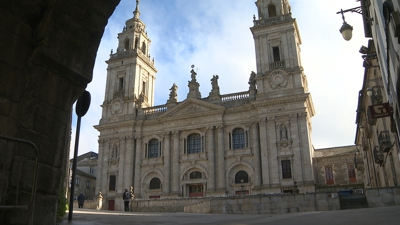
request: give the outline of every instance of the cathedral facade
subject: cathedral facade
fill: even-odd
[[[301,65],[300,52],[301,39],[296,20],[291,16],[289,0],[257,0],[258,15],[253,18],[254,25],[250,28],[255,42],[257,72],[249,71],[248,90],[220,95],[217,76],[210,77],[212,89],[207,97],[201,96],[195,72],[192,67],[188,84],[189,90],[185,100],[178,103],[175,84],[171,86],[169,100],[163,105],[154,106],[154,84],[157,71],[149,53],[151,41],[147,35],[144,22],[139,19],[139,0],[134,13],[134,17],[128,20],[122,32],[118,34],[119,43],[116,52],[111,52],[108,63],[106,89],[101,121],[95,128],[100,132],[99,141],[99,154],[96,186],[97,192],[102,191],[107,209],[122,209],[122,194],[125,189],[131,189],[136,198],[180,198],[210,196],[227,196],[245,194],[315,192],[315,186],[312,161],[313,151],[311,136],[311,119],[315,113],[305,74]]]

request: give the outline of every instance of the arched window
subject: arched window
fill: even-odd
[[[247,132],[243,131],[245,130],[241,128],[235,128],[232,132],[232,141],[233,149],[242,149],[247,147]]]
[[[125,51],[128,51],[129,49],[129,42],[130,42],[128,38],[126,39],[125,40]]]
[[[192,134],[188,136],[187,141],[187,154],[200,153],[201,151],[201,136],[198,134]]]
[[[247,173],[248,172],[246,172],[242,170],[238,172],[237,172],[235,176],[235,184],[246,183],[250,182],[249,181],[249,177]]]
[[[139,42],[139,38],[137,37],[136,36],[135,41],[134,47],[135,49],[139,47],[138,42]]]
[[[141,49],[144,55],[145,53],[146,55],[146,45],[144,41],[142,44],[142,48]]]
[[[149,189],[160,189],[161,187],[161,182],[159,178],[154,178],[150,181],[150,185]]]
[[[276,17],[276,9],[275,5],[271,4],[268,6],[268,12],[269,18]]]
[[[148,158],[152,158],[159,157],[159,141],[156,139],[151,139],[148,143]]]
[[[190,173],[189,177],[191,178],[189,179],[201,179],[202,177],[202,173],[198,171],[193,171],[195,172]]]

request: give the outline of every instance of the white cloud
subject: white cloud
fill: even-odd
[[[190,78],[190,65],[195,64],[198,69],[198,79],[202,96],[206,98],[211,89],[210,80],[214,74],[218,74],[221,94],[244,91],[248,89],[248,79],[251,71],[256,69],[255,64],[254,42],[250,29],[254,15],[257,11],[253,0],[150,0],[142,0],[140,4],[140,17],[146,24],[146,28],[151,39],[150,53],[155,60],[158,71],[156,82],[155,105],[165,104],[168,98],[169,90],[173,83],[177,83],[179,101],[185,100],[188,92],[187,82]],[[355,122],[358,92],[362,83],[363,71],[361,55],[358,51],[361,45],[367,45],[367,40],[363,35],[363,27],[361,15],[354,13],[345,13],[346,21],[354,27],[353,39],[348,42],[343,40],[338,30],[342,24],[342,17],[335,12],[359,6],[359,2],[344,0],[327,1],[311,0],[291,0],[292,12],[298,23],[302,40],[302,60],[317,114],[313,119],[313,143],[316,148],[321,148],[354,144]],[[109,21],[98,51],[92,82],[88,88],[92,95],[92,104],[88,113],[82,120],[79,154],[91,151],[97,152],[98,133],[93,127],[101,118],[101,105],[104,99],[106,75],[106,62],[112,49],[116,49],[118,43],[117,33],[121,32],[126,20],[132,18],[135,5],[135,1],[122,0]],[[75,146],[73,141],[71,147]]]

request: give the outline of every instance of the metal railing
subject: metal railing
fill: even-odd
[[[27,144],[33,149],[36,156],[35,159],[35,164],[33,174],[32,188],[29,203],[28,205],[18,205],[19,185],[17,185],[16,196],[15,205],[0,205],[0,210],[5,210],[22,209],[29,210],[29,225],[33,225],[34,208],[35,202],[36,193],[37,181],[38,168],[39,156],[40,154],[38,149],[35,144],[29,141],[21,139],[14,138],[3,136],[0,135],[0,139],[10,142],[22,143]]]

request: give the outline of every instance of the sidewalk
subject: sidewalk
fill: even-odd
[[[316,224],[331,225],[374,225],[378,224],[391,225],[400,225],[400,206],[391,206],[393,207],[369,208],[349,210],[328,211],[324,211],[301,213],[275,214],[203,214],[181,213],[147,213],[108,211],[102,211],[86,209],[78,209],[74,210],[72,222],[68,222],[68,214],[60,224],[81,225],[130,225],[134,224],[147,225],[161,224],[170,225],[183,225],[187,224],[196,225],[204,224],[211,225],[259,225],[263,224],[274,225],[287,225],[291,224],[302,225]]]

